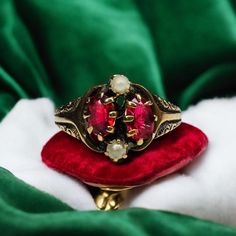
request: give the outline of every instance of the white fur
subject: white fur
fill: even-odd
[[[59,173],[47,167],[41,160],[40,152],[43,146],[52,135],[59,131],[58,130],[54,123],[53,118],[54,108],[52,103],[47,99],[38,99],[34,100],[20,100],[5,118],[0,125],[0,165],[13,173],[17,177],[29,184],[34,186],[37,188],[55,196],[74,208],[81,209],[95,209],[92,197],[87,189],[80,183],[74,179]]]
[[[177,212],[236,226],[236,127],[235,123],[236,113],[236,97],[227,99],[214,99],[202,101],[198,105],[190,107],[187,111],[183,113],[183,120],[200,128],[206,133],[209,139],[209,147],[207,151],[201,158],[194,162],[183,170],[162,179],[149,186],[135,189],[129,192],[124,207],[143,207],[147,208],[165,210]],[[96,209],[93,200],[86,188],[80,183],[74,179],[50,169],[41,162],[40,152],[42,147],[51,136],[58,131],[53,121],[53,105],[48,99],[38,99],[36,100],[20,100],[5,118],[0,125],[0,166],[9,170],[15,175],[27,183],[60,199],[76,209],[85,210]]]

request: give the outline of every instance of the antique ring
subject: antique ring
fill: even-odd
[[[179,126],[181,122],[181,112],[180,108],[158,96],[151,93],[145,88],[139,84],[131,83],[126,76],[119,74],[112,76],[108,84],[100,85],[93,87],[83,96],[55,110],[55,123],[64,131],[70,135],[81,141],[94,151],[103,153],[115,162],[119,162],[127,157],[129,151],[140,151],[144,149],[151,143],[153,139],[157,138],[169,132]]]

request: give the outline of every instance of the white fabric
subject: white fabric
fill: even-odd
[[[235,123],[236,113],[236,97],[227,99],[214,99],[202,101],[198,105],[193,106],[183,113],[183,120],[200,128],[206,133],[209,139],[209,147],[207,151],[201,158],[194,162],[186,168],[177,173],[164,178],[147,187],[134,189],[129,192],[123,207],[142,207],[154,209],[173,211],[236,226],[236,127]],[[74,179],[50,169],[41,162],[40,154],[42,147],[50,137],[58,131],[53,120],[53,104],[47,99],[39,99],[35,100],[20,100],[0,124],[0,165],[13,173],[17,177],[41,190],[53,195],[76,209],[85,210],[95,209],[95,205],[91,196],[87,189],[80,183]]]

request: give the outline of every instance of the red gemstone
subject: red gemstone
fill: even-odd
[[[140,101],[133,97],[132,102],[136,104],[136,107],[127,107],[125,113],[125,115],[130,115],[134,116],[134,121],[132,122],[128,122],[126,123],[128,132],[129,131],[135,129],[137,130],[137,133],[132,136],[131,138],[135,139],[136,141],[140,139],[147,139],[151,137],[154,130],[154,117],[152,109],[150,105],[146,104],[145,105],[146,100],[142,98],[141,101]]]
[[[87,104],[87,112],[86,112],[89,116],[87,120],[88,123],[88,127],[93,127],[93,131],[91,132],[95,135],[97,135],[99,134],[103,136],[105,136],[109,133],[106,131],[108,126],[114,127],[115,123],[115,118],[113,118],[109,117],[109,112],[114,110],[114,105],[113,103],[105,104],[102,103],[101,99],[93,97],[91,97],[89,102]]]

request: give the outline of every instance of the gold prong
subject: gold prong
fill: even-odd
[[[137,134],[138,130],[136,129],[131,129],[133,130],[129,130],[127,133],[127,136],[130,137],[131,137],[136,134]]]
[[[104,139],[102,135],[98,134],[97,137],[97,138],[99,141],[103,141]]]
[[[138,147],[139,146],[143,144],[143,139],[141,137],[137,142]]]
[[[115,129],[115,128],[111,126],[107,126],[106,132],[107,131],[109,133],[114,133]]]
[[[86,103],[89,103],[91,99],[89,96],[86,101]]]
[[[108,152],[104,152],[105,155],[108,156],[109,156]]]
[[[136,107],[136,103],[135,103],[131,101],[127,101],[126,105],[129,107],[135,108]]]
[[[149,106],[153,105],[153,104],[150,100],[146,102],[145,101],[144,105]]]
[[[134,121],[134,116],[132,115],[125,115],[123,119],[123,122],[130,122]]]
[[[127,149],[129,145],[126,143],[125,142],[124,147]]]
[[[109,97],[104,100],[104,104],[107,104],[115,102],[114,101],[114,97]]]
[[[158,119],[157,115],[154,115],[154,121],[157,121]]]
[[[89,118],[91,116],[89,115],[84,114],[83,117],[85,119]]]
[[[125,154],[121,157],[125,159],[129,156],[126,154]]]
[[[142,98],[140,94],[135,94],[135,95],[139,102],[140,102]]]
[[[101,92],[100,97],[102,98],[104,96],[104,92]]]
[[[87,131],[90,135],[92,133],[93,129],[93,127],[91,126],[87,128]]]
[[[117,111],[110,111],[109,113],[109,117],[112,118],[116,118],[117,116]]]

